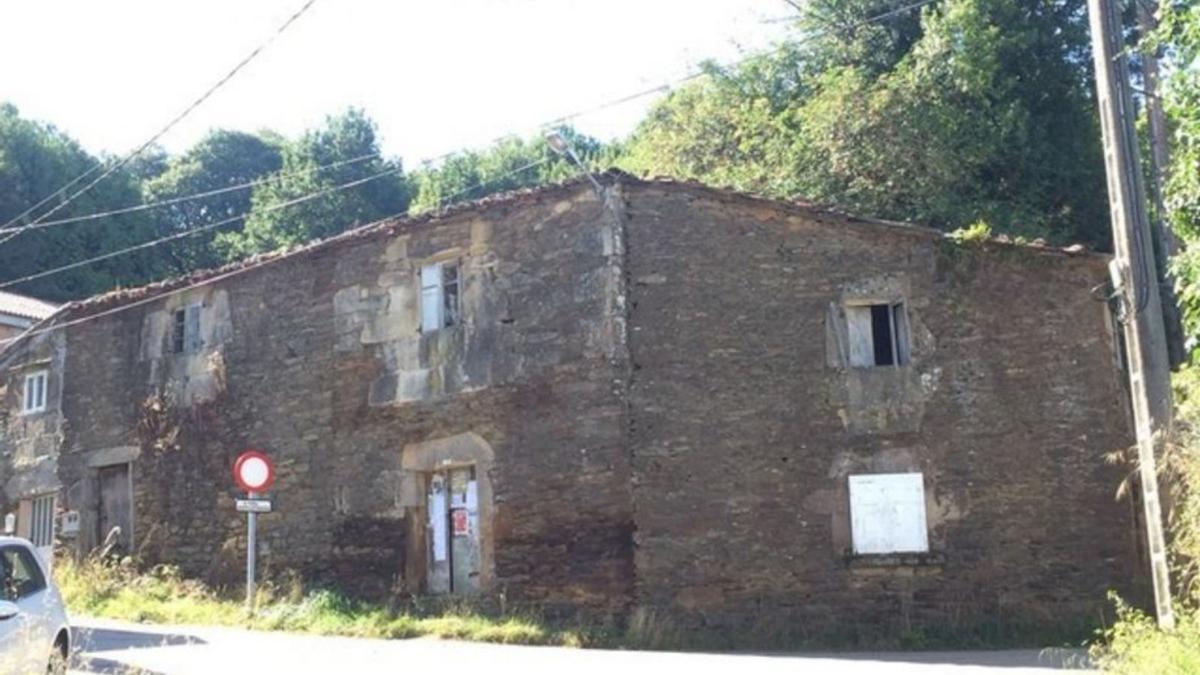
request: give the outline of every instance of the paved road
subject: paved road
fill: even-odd
[[[524,675],[632,675],[639,673],[703,675],[711,673],[742,675],[797,673],[955,675],[1043,675],[1080,661],[1081,654],[1024,650],[981,652],[906,652],[784,655],[744,655],[617,651],[494,645],[425,639],[389,641],[257,632],[217,628],[154,626],[90,619],[76,621],[77,642],[81,649],[71,674],[142,675],[211,675],[328,673],[332,674],[455,673],[520,673]]]

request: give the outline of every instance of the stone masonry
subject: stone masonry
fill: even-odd
[[[236,585],[246,541],[229,468],[241,449],[262,448],[279,467],[272,512],[260,518],[260,554],[265,575],[289,572],[377,600],[439,592],[438,480],[459,470],[470,476],[471,522],[454,520],[453,543],[470,533],[469,583],[456,587],[485,601],[623,618],[642,608],[685,626],[822,635],[836,631],[894,634],[916,627],[1051,623],[1096,616],[1110,587],[1138,595],[1140,554],[1131,505],[1114,497],[1123,472],[1102,458],[1131,442],[1119,360],[1107,308],[1089,290],[1106,279],[1104,256],[1002,244],[959,245],[926,228],[864,219],[685,183],[646,181],[612,173],[601,198],[585,180],[495,197],[430,216],[373,225],[290,252],[141,289],[120,291],[70,305],[31,336],[0,352],[0,505],[25,517],[32,499],[50,494],[79,529],[56,532],[60,546],[90,552],[118,522],[123,550],[219,584]],[[865,553],[865,506],[852,506],[851,478],[915,473],[926,547],[887,554]],[[438,264],[454,270],[453,321],[430,331],[427,270]],[[51,375],[46,411],[23,414],[23,378],[37,368]],[[864,351],[862,325],[876,343]]]

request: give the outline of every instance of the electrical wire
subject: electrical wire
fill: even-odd
[[[248,211],[238,215],[201,226],[185,230],[176,234],[120,249],[96,256],[0,283],[0,289],[27,282],[123,255],[213,230],[225,225],[246,219],[252,212]],[[330,194],[361,185],[367,182],[392,174],[398,173],[403,169],[393,168],[367,177],[335,186],[265,207],[255,213],[265,213],[296,205]]]
[[[258,182],[245,184],[149,204],[45,222],[36,221],[28,225],[17,227],[0,227],[0,233],[10,233],[5,237],[0,237],[0,245],[25,231],[61,224],[76,222],[154,208],[206,197],[260,184]],[[573,120],[612,108],[653,94],[668,92],[674,87],[703,76],[706,71],[699,71],[665,83],[608,101],[604,103],[558,117],[534,127],[540,130],[561,126]],[[724,68],[733,68],[757,58],[769,55],[796,44],[802,44],[830,32],[849,30],[936,2],[938,0],[921,0],[881,13],[854,24],[824,33],[811,34],[802,39],[725,64]],[[454,150],[423,161],[418,164],[428,164],[446,159],[461,151]],[[289,22],[294,21],[314,0],[310,0]],[[492,143],[500,142],[512,134],[506,134],[493,139]],[[9,221],[10,224],[24,217],[30,210]],[[146,147],[148,143],[128,157],[126,161]],[[268,182],[276,176],[264,177],[260,182]],[[350,164],[358,158],[343,161]],[[334,163],[326,167],[336,166],[340,163]]]
[[[775,48],[749,55],[720,66],[725,69],[734,68],[759,58],[765,57],[827,35],[856,29],[887,18],[931,4],[940,0],[918,0],[918,1],[890,10],[849,25],[807,35],[800,39],[784,43]],[[652,94],[667,91],[676,86],[699,78],[705,75],[707,71],[702,70],[668,82],[601,104],[558,117],[544,124],[539,128],[545,128],[564,124],[577,118],[603,111]]]
[[[0,341],[0,354],[11,344],[23,339],[66,328],[122,312],[200,287],[211,285],[276,262],[292,259],[292,251],[250,262],[229,271],[176,288],[168,290],[92,314],[68,321],[45,326],[37,325],[16,336]],[[482,181],[451,194],[446,199],[452,199],[500,181],[532,168],[550,162],[547,157],[519,167],[487,181]],[[370,227],[404,215],[404,211],[366,224],[363,228]],[[315,247],[322,242],[311,242],[306,248]]]
[[[177,234],[136,245],[77,262],[0,283],[0,288],[5,288],[97,262],[212,230],[218,227],[242,220],[251,214],[247,213],[181,232]],[[672,87],[703,76],[704,70],[667,83],[613,100],[604,104],[559,117],[543,125],[542,128],[559,125],[585,115],[592,114],[655,93],[668,90]],[[313,4],[316,0],[308,0],[269,40],[261,45],[179,117],[170,124],[168,128],[177,122],[235,74]],[[398,172],[402,169],[394,169],[356,181],[267,207],[267,211],[283,208],[310,200],[343,189],[347,189],[389,174]],[[930,4],[939,0],[920,0],[838,29],[844,31],[887,18],[894,15]],[[756,58],[760,58],[794,45],[783,45],[775,49],[745,57],[723,66],[727,68],[735,67]],[[151,144],[168,129],[165,129],[140,148],[125,158],[125,163]],[[497,180],[548,160],[544,159],[501,176]],[[459,151],[453,151],[433,158],[433,160],[446,159]],[[20,230],[0,240],[1,244],[26,230]],[[64,206],[65,202],[38,219],[43,218]],[[813,39],[821,34],[808,35],[808,40]],[[80,194],[98,181],[94,181]],[[507,136],[501,136],[495,140],[501,140]],[[806,40],[801,40],[798,44],[803,44]]]
[[[307,0],[304,4],[296,11],[265,40],[258,45],[229,71],[149,139],[90,182],[33,221],[37,223],[62,209],[127,164],[155,143],[226,84],[270,45],[296,21],[312,7],[316,0]],[[71,187],[96,171],[102,165],[98,164],[85,172],[0,227],[0,232],[3,232],[44,205],[56,196],[63,194]],[[0,239],[0,243],[7,242],[21,233],[16,231]]]
[[[12,228],[8,231],[14,232],[45,228],[158,208],[237,191],[250,189],[282,178],[313,173],[324,170],[358,163],[380,157],[379,153],[373,152],[348,159],[289,172],[274,173],[248,182],[188,195],[105,211],[38,223]]]

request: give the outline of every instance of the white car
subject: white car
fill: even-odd
[[[64,603],[50,576],[48,567],[26,539],[0,536],[0,675],[34,675],[44,673],[61,675],[66,673],[71,644],[71,637]]]

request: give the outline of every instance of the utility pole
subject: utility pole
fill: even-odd
[[[1156,447],[1170,428],[1172,411],[1169,363],[1152,240],[1141,176],[1127,57],[1122,45],[1120,15],[1113,0],[1088,0],[1099,110],[1101,121],[1114,243],[1113,278],[1122,308],[1121,315],[1128,354],[1128,369],[1137,443],[1140,482],[1158,625],[1164,629],[1174,628],[1174,623],[1155,455]]]
[[[1148,124],[1150,156],[1151,198],[1154,204],[1153,217],[1158,265],[1157,270],[1163,308],[1170,365],[1174,367],[1185,362],[1186,356],[1181,317],[1174,286],[1174,279],[1168,268],[1168,261],[1176,256],[1180,249],[1179,241],[1166,221],[1163,195],[1169,162],[1168,133],[1165,113],[1159,93],[1160,75],[1158,49],[1143,52],[1142,63],[1144,90],[1144,102]],[[1139,35],[1144,39],[1157,28],[1156,7],[1153,0],[1134,0]]]

